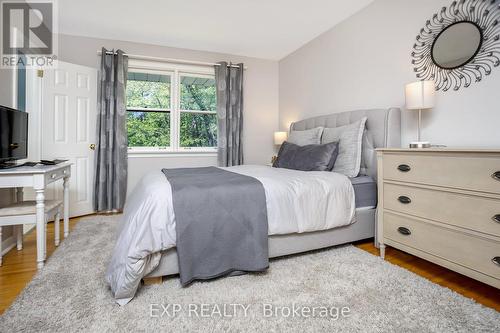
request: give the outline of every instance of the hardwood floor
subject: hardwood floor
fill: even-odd
[[[36,256],[36,232],[34,229],[24,236],[23,246],[23,250],[18,251],[15,247],[3,256],[3,266],[0,267],[0,315],[4,312],[31,280],[37,271]],[[54,223],[49,223],[47,229],[48,236],[47,241],[47,259],[51,256],[55,249],[54,240]],[[70,231],[71,231],[80,218],[74,218],[70,220]],[[60,236],[61,241],[64,241],[63,236],[63,224],[61,219]]]
[[[446,287],[466,297],[474,299],[477,302],[500,311],[500,290],[445,268],[391,247],[387,246],[385,258],[390,263],[400,266],[444,287]],[[373,240],[354,243],[357,247],[375,255],[380,255],[378,250],[373,244]]]
[[[500,311],[500,290],[487,285],[424,260],[398,250],[388,247],[386,251],[386,260],[411,271],[440,285],[451,289],[484,305]],[[4,312],[33,277],[37,271],[36,266],[36,232],[34,230],[24,237],[24,249],[18,252],[15,248],[4,256],[3,266],[0,269],[0,315]],[[357,247],[378,256],[378,249],[374,248],[372,240],[354,243]],[[48,258],[54,251],[55,247],[53,242],[54,236],[53,222],[48,225]],[[70,219],[70,230],[78,223],[79,218]],[[62,238],[62,226],[61,228],[61,240]]]

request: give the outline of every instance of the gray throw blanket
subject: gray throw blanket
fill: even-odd
[[[266,270],[269,264],[268,255],[268,226],[266,200],[264,187],[257,179],[214,167],[195,168],[162,169],[171,185],[174,211],[176,222],[176,242],[181,284],[184,286],[197,279],[209,279],[241,272],[254,272]]]

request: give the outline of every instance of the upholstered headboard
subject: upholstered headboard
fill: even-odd
[[[388,109],[378,109],[360,110],[337,113],[305,119],[291,124],[290,130],[305,130],[320,127],[332,128],[347,125],[355,122],[367,116],[365,136],[363,140],[363,155],[361,165],[361,174],[365,174],[377,179],[377,166],[375,148],[396,147],[401,147],[401,113],[399,108],[390,108]],[[368,143],[373,141],[373,146]]]

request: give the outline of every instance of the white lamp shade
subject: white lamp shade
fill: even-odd
[[[274,132],[274,144],[276,145],[280,145],[285,141],[287,140],[287,132]]]
[[[406,108],[410,110],[421,109],[428,109],[434,107],[435,93],[435,85],[434,81],[418,81],[406,85],[405,90],[406,104]]]

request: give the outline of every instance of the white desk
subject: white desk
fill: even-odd
[[[32,187],[36,193],[36,225],[37,247],[37,264],[38,268],[43,268],[45,259],[45,251],[44,247],[46,235],[45,232],[44,212],[45,208],[45,190],[48,184],[63,178],[63,199],[64,209],[63,213],[64,217],[64,237],[67,238],[69,231],[69,179],[71,175],[71,163],[62,163],[54,166],[39,165],[32,167],[26,166],[8,169],[0,169],[0,188],[17,188],[17,201],[22,200],[23,192],[23,187]]]

